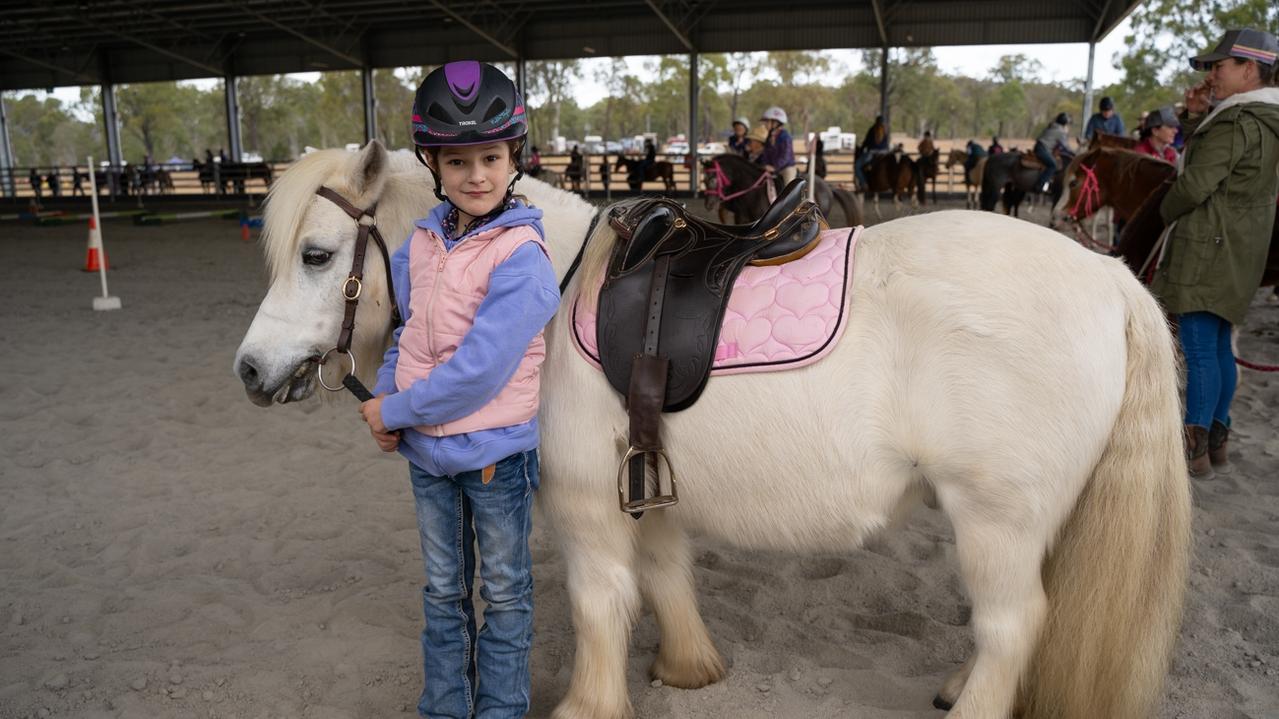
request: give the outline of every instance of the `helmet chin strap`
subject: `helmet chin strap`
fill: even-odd
[[[431,174],[434,180],[434,195],[442,202],[447,201],[447,197],[442,193],[442,182],[439,175],[431,164],[426,161],[422,154],[420,146],[414,145],[414,151],[415,155],[420,163],[427,167]]]

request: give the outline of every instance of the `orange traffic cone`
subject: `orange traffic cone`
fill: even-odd
[[[85,265],[82,271],[91,272],[109,269],[109,265],[102,244],[101,234],[94,218],[89,217],[89,232]]]

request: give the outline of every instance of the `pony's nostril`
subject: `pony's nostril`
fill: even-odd
[[[239,376],[247,387],[252,388],[260,383],[259,372],[250,357],[240,358],[238,372]]]

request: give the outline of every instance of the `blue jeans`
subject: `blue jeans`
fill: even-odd
[[[872,151],[868,150],[856,159],[854,167],[855,179],[859,190],[865,190],[867,186],[867,179],[865,175],[865,168],[881,153],[877,151]]]
[[[1057,163],[1051,151],[1041,142],[1036,142],[1034,146],[1034,153],[1037,158],[1047,166],[1037,180],[1034,189],[1037,193],[1046,184],[1051,183],[1058,169]]]
[[[1187,371],[1186,406],[1185,424],[1209,427],[1214,419],[1228,426],[1230,407],[1237,384],[1237,370],[1231,344],[1231,323],[1209,312],[1193,312],[1178,316],[1178,335],[1185,358]]]
[[[426,577],[422,600],[426,624],[421,636],[425,682],[418,706],[419,715],[433,719],[520,719],[528,712],[530,697],[529,655],[532,639],[533,601],[532,561],[528,545],[533,494],[539,483],[539,467],[536,449],[499,460],[490,481],[484,483],[482,469],[447,477],[432,476],[413,464],[409,464]],[[481,595],[486,603],[483,626],[477,631],[472,595],[477,542],[480,556]]]

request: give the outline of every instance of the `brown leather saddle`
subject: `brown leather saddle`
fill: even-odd
[[[597,341],[603,370],[611,386],[626,397],[630,426],[630,446],[618,468],[619,507],[637,518],[646,510],[669,506],[678,501],[674,473],[660,439],[660,413],[684,410],[696,402],[709,378],[722,321],[734,281],[747,264],[781,264],[801,257],[816,246],[825,224],[816,205],[805,200],[806,180],[794,179],[759,220],[750,225],[718,225],[690,215],[682,205],[665,198],[645,198],[616,205],[608,211],[608,219],[618,236],[599,295]],[[652,470],[656,490],[651,498],[646,491],[648,470]],[[669,494],[661,491],[662,464],[669,478]]]
[[[1021,151],[1019,159],[1020,165],[1025,168],[1039,170],[1041,171],[1045,169],[1045,165],[1038,158],[1033,151]]]

